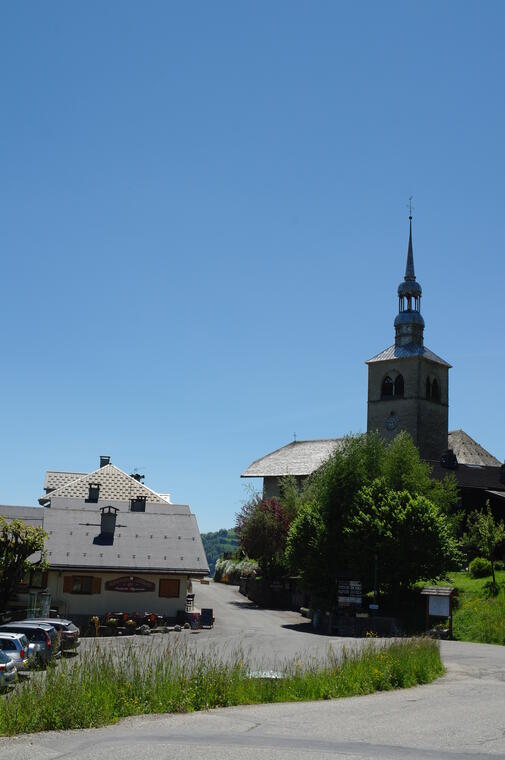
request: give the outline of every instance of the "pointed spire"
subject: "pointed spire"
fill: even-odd
[[[414,261],[413,257],[412,234],[412,216],[410,213],[409,218],[409,235],[408,252],[406,269],[405,274],[405,281],[415,281]]]

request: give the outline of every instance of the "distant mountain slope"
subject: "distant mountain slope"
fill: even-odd
[[[215,532],[202,533],[201,536],[210,570],[211,577],[213,576],[217,559],[225,553],[233,553],[238,545],[238,540],[234,529],[222,529]]]

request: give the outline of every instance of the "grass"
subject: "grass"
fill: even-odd
[[[453,628],[454,636],[457,640],[505,645],[505,571],[496,571],[496,580],[499,587],[499,592],[497,596],[490,596],[486,589],[486,584],[490,583],[491,577],[475,579],[465,572],[454,573],[449,578],[449,582],[458,589],[459,594],[453,616]]]
[[[119,654],[99,649],[74,661],[63,661],[58,667],[48,669],[44,678],[33,677],[24,685],[3,698],[0,704],[0,735],[14,735],[19,733],[94,727],[113,723],[124,717],[143,714],[184,712],[236,705],[329,699],[408,687],[431,682],[444,673],[437,642],[419,637],[386,644],[370,640],[361,650],[344,650],[340,657],[330,653],[324,662],[291,662],[281,669],[286,676],[278,681],[249,677],[249,664],[237,652],[230,664],[207,654],[197,655],[167,638],[165,646],[150,643],[144,648],[127,646]]]

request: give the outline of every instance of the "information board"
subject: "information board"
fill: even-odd
[[[441,617],[448,617],[450,613],[450,596],[429,596],[429,615]]]

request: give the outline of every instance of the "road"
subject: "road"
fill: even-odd
[[[100,760],[105,756],[110,760],[175,760],[201,755],[210,760],[294,760],[334,756],[342,760],[480,760],[505,756],[505,648],[456,642],[442,642],[442,653],[448,674],[433,684],[412,689],[324,702],[298,703],[229,708],[185,715],[151,716],[128,719],[108,728],[60,733],[55,732],[0,740],[1,760]],[[217,619],[214,630],[197,634],[183,633],[190,645],[202,650],[218,647],[224,654],[241,643],[262,653],[269,662],[276,657],[287,658],[300,651],[322,657],[329,647],[342,647],[342,640],[314,634],[300,627],[300,617],[292,612],[259,610],[242,598],[234,588],[195,586],[196,604],[214,608]],[[113,640],[113,646],[122,646],[123,642]]]

